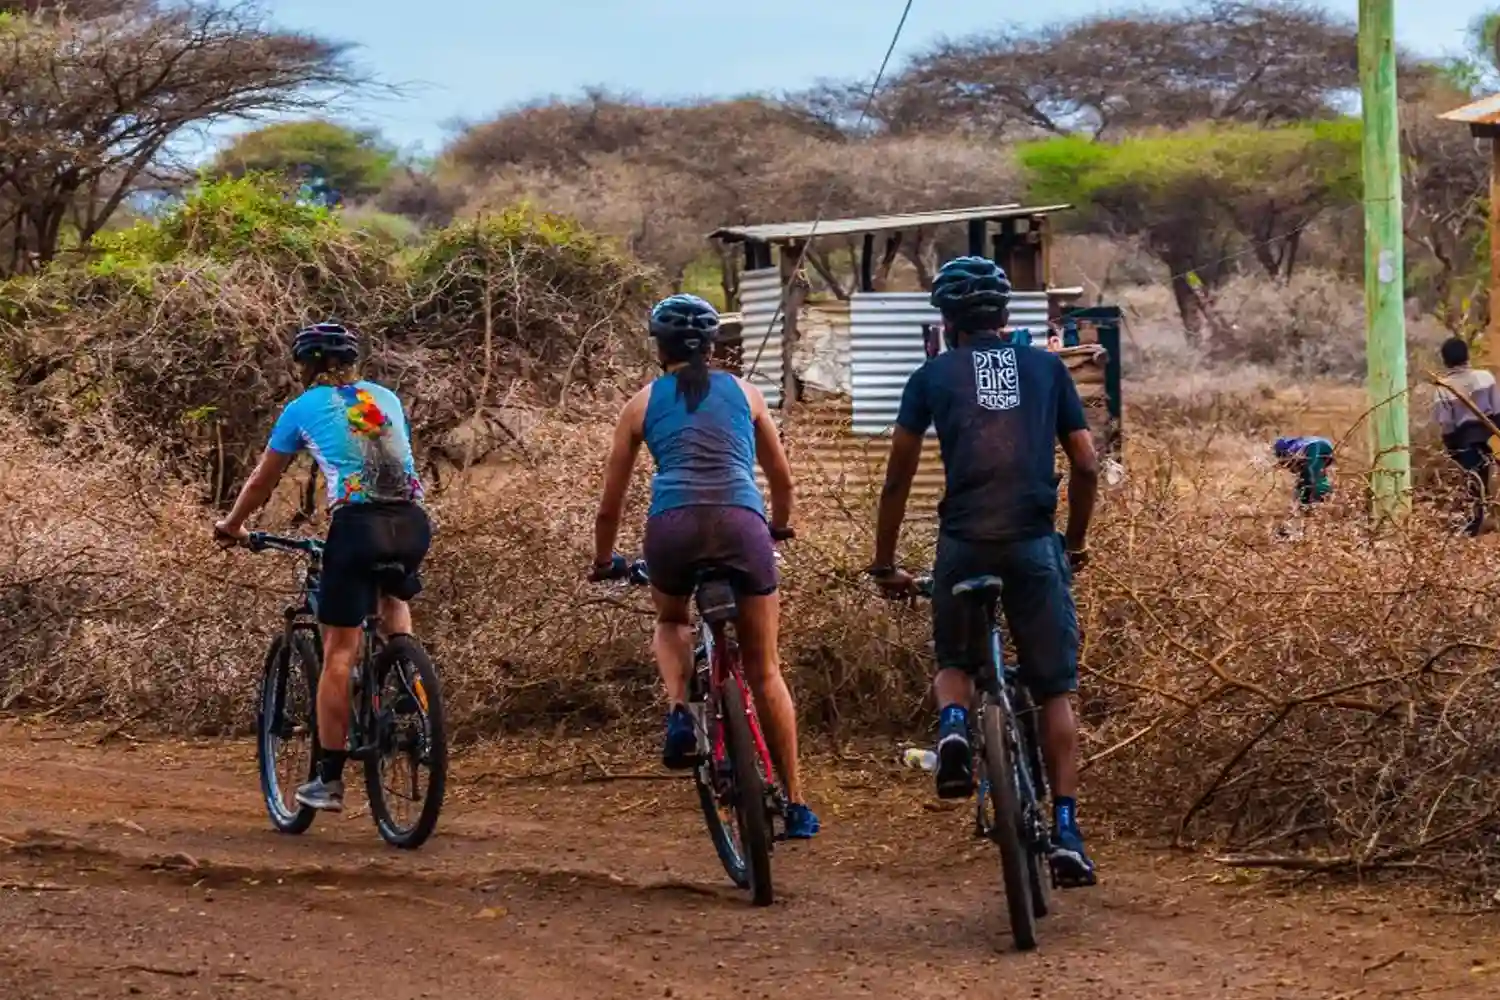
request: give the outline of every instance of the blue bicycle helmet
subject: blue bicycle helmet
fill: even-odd
[[[704,343],[712,343],[720,327],[720,317],[714,306],[700,297],[689,294],[675,294],[660,301],[650,310],[649,329],[651,336],[660,340],[678,341],[691,348],[699,345],[690,342],[696,339]]]
[[[340,363],[351,363],[359,359],[359,343],[357,335],[340,324],[331,322],[315,323],[302,329],[296,334],[292,347],[293,359],[298,362],[326,359]]]
[[[1001,312],[1007,308],[1011,298],[1012,286],[1004,270],[992,260],[979,256],[964,256],[949,261],[941,267],[934,279],[929,302],[947,317]]]

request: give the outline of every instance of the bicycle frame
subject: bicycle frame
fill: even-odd
[[[757,755],[770,785],[774,780],[774,771],[769,750],[759,723],[753,697],[743,672],[737,645],[728,635],[724,623],[709,623],[699,620],[699,649],[705,654],[708,661],[709,686],[706,693],[710,710],[717,715],[722,709],[724,687],[731,682],[738,685],[746,711]],[[716,773],[728,764],[723,726],[712,727],[711,757]]]

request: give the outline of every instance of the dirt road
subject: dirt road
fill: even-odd
[[[1479,998],[1500,990],[1500,919],[1406,915],[1388,893],[1335,892],[1278,898],[1263,883],[1241,881],[1194,859],[1123,844],[1098,845],[1106,882],[1096,890],[1060,894],[1037,953],[1016,954],[1002,926],[996,855],[968,838],[962,815],[933,808],[924,782],[884,772],[826,774],[814,785],[828,828],[824,840],[777,851],[780,902],[768,910],[752,910],[718,870],[686,785],[645,776],[601,783],[501,750],[474,751],[455,760],[456,786],[435,839],[414,856],[383,848],[357,797],[344,817],[324,817],[301,839],[272,834],[259,805],[249,743],[140,743],[98,730],[41,731],[0,722],[0,804],[0,997],[11,1000],[136,997],[420,998],[875,997],[1222,998]]]

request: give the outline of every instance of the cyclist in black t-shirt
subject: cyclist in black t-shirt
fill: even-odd
[[[947,478],[934,571],[933,632],[938,669],[933,684],[940,715],[937,784],[940,797],[965,798],[974,790],[968,711],[974,692],[973,676],[987,654],[988,623],[970,621],[964,604],[951,593],[954,584],[978,575],[995,574],[1003,579],[1002,609],[1018,654],[1018,669],[1042,708],[1042,738],[1056,812],[1052,865],[1061,885],[1093,885],[1096,877],[1076,821],[1077,729],[1070,696],[1077,690],[1079,630],[1070,588],[1072,571],[1086,562],[1086,535],[1097,492],[1097,459],[1077,390],[1062,360],[1052,352],[1003,340],[1011,292],[1009,280],[998,264],[979,256],[947,262],[934,280],[931,301],[943,314],[946,351],[924,363],[909,379],[901,401],[877,523],[875,558],[869,571],[883,587],[897,591],[909,588],[913,579],[894,565],[897,541],[925,432],[935,427]],[[1059,491],[1054,446],[1060,441],[1071,466],[1067,535],[1058,535],[1054,523]]]

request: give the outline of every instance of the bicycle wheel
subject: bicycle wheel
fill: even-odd
[[[694,706],[703,706],[702,716],[707,725],[707,748],[693,771],[695,785],[706,825],[717,854],[726,873],[737,888],[748,889],[750,884],[747,864],[738,841],[738,829],[730,796],[720,796],[718,789],[727,785],[718,774],[713,752],[720,723],[712,717],[713,708],[706,703],[706,693],[709,688],[706,663],[698,662],[689,689],[689,703]]]
[[[1023,758],[1026,763],[1025,771],[1028,778],[1029,800],[1021,803],[1026,819],[1027,866],[1031,889],[1032,910],[1037,918],[1046,917],[1050,911],[1051,875],[1049,863],[1039,848],[1038,840],[1045,832],[1047,820],[1042,811],[1045,806],[1044,797],[1045,775],[1035,707],[1024,687],[1018,687],[1015,693]]]
[[[985,761],[994,818],[992,836],[1000,850],[1003,882],[1010,924],[1017,949],[1025,951],[1036,947],[1036,915],[1033,908],[1028,859],[1031,853],[1023,835],[1023,814],[1017,784],[1009,730],[1010,721],[1001,706],[986,699],[981,707]]]
[[[316,697],[319,663],[316,646],[306,633],[296,630],[289,641],[285,634],[278,634],[271,643],[266,655],[256,721],[258,770],[263,797],[272,825],[281,833],[302,834],[312,825],[317,812],[295,802],[296,785],[314,778],[316,771]]]
[[[369,681],[375,684],[374,733],[368,735],[376,750],[364,762],[367,793],[378,831],[385,842],[402,849],[418,849],[435,830],[446,787],[447,749],[442,696],[436,670],[424,649],[410,636],[393,637],[375,656]]]
[[[755,745],[751,734],[744,697],[738,679],[731,675],[723,687],[723,723],[725,727],[726,747],[732,768],[733,780],[731,794],[746,865],[746,874],[754,905],[767,907],[774,899],[770,860],[771,844],[770,820],[766,808],[765,786]]]

